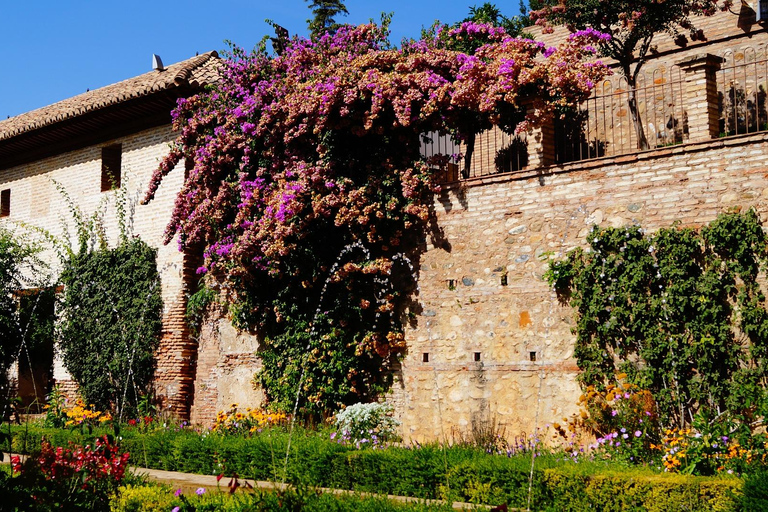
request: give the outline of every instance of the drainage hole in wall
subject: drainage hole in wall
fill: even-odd
[[[422,362],[424,363],[428,363],[429,361],[429,353],[426,353],[426,352],[422,354]]]
[[[477,362],[481,361],[481,352],[474,352],[474,361]]]
[[[535,351],[531,351],[530,353],[529,351],[529,357],[531,362],[535,362],[537,357],[537,355]]]

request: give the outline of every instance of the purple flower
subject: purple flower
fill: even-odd
[[[173,508],[171,512],[178,512],[180,511],[180,507],[178,506],[177,506]]]
[[[614,417],[618,415],[618,411],[616,410],[612,410],[611,415]]]
[[[174,494],[177,498],[178,497],[182,494],[182,489],[180,488],[176,490]]]
[[[201,496],[206,493],[206,489],[202,487],[198,488],[197,487],[196,491],[195,491],[198,496]]]
[[[635,436],[636,437],[640,437],[642,434],[642,432],[638,430],[637,431],[636,430],[634,434]]]

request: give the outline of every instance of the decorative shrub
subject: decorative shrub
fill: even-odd
[[[570,419],[566,419],[567,424],[566,428],[557,423],[553,426],[561,438],[569,442],[566,448],[576,460],[583,454],[634,464],[658,462],[662,454],[661,432],[655,402],[651,393],[625,381],[626,375],[619,374],[615,383],[608,383],[605,387],[587,386],[579,400],[581,412]],[[586,453],[580,444],[583,432],[595,440],[587,446]]]
[[[348,407],[336,414],[335,423],[340,441],[353,443],[356,447],[367,446],[376,447],[398,438],[397,429],[399,422],[393,418],[394,408],[388,403],[358,403]]]
[[[114,410],[117,417],[134,412],[141,396],[149,393],[154,372],[154,352],[158,344],[162,317],[162,304],[160,282],[156,264],[156,251],[139,239],[123,238],[118,246],[113,249],[104,247],[71,255],[62,272],[61,281],[64,286],[59,333],[64,364],[79,386],[79,390],[86,402],[101,410]]]
[[[19,475],[16,484],[28,490],[31,499],[37,509],[60,508],[67,510],[85,510],[108,511],[110,498],[114,494],[121,482],[128,465],[129,453],[122,453],[106,436],[96,440],[94,445],[80,446],[71,445],[66,449],[52,446],[49,442],[43,440],[39,455],[29,457],[22,463],[18,456],[13,456],[11,460],[13,471]]]

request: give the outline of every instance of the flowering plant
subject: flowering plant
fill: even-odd
[[[103,424],[112,421],[112,417],[109,412],[96,410],[93,404],[86,406],[85,402],[81,399],[77,399],[75,403],[71,408],[64,410],[64,415],[67,418],[64,425],[66,427],[79,428],[84,431],[87,429],[90,433],[94,426]]]
[[[594,441],[587,446],[588,450],[610,459],[636,464],[657,460],[660,452],[660,428],[656,406],[651,393],[625,381],[627,375],[619,374],[616,381],[601,388],[592,385],[588,385],[578,401],[581,408],[580,414],[568,420],[568,430],[574,433],[583,432],[594,437]],[[568,439],[565,427],[557,423],[553,426],[561,437]]]
[[[382,366],[405,351],[399,313],[406,309],[408,293],[415,288],[414,270],[404,269],[400,255],[415,255],[423,245],[420,232],[429,225],[435,185],[432,172],[420,156],[420,134],[436,131],[465,138],[497,122],[508,130],[523,129],[562,106],[583,100],[605,68],[584,61],[590,54],[583,36],[553,49],[528,40],[505,37],[496,29],[473,24],[460,27],[453,37],[482,35],[487,41],[469,54],[449,47],[441,39],[429,38],[392,48],[387,39],[388,26],[372,24],[344,27],[311,40],[295,38],[279,56],[269,56],[263,48],[249,55],[238,49],[221,66],[221,81],[208,92],[180,100],[173,116],[179,136],[151,179],[145,201],[151,200],[166,175],[183,159],[190,167],[166,231],[166,242],[178,235],[179,248],[204,247],[204,264],[197,270],[227,293],[222,294],[238,327],[259,329],[265,338],[261,350],[265,368],[256,379],[268,401],[281,410],[290,410],[301,381],[302,411],[318,414],[374,396],[388,385]],[[533,99],[528,113],[522,112],[527,99]]]
[[[379,447],[388,442],[398,438],[397,429],[399,423],[392,415],[394,411],[390,404],[383,403],[357,403],[346,408],[338,413],[335,418],[335,425],[338,431],[331,436],[340,442],[353,444],[358,447]]]
[[[212,428],[213,432],[232,434],[253,434],[258,432],[267,427],[282,424],[286,421],[287,417],[284,413],[269,413],[256,409],[246,408],[245,412],[238,411],[238,403],[233,403],[228,411],[222,411],[218,412],[216,419]]]
[[[57,506],[69,510],[109,510],[109,501],[123,479],[128,463],[129,453],[121,453],[117,446],[106,436],[96,439],[93,445],[82,446],[72,445],[68,448],[54,447],[46,440],[42,442],[40,454],[35,457],[29,457],[23,463],[18,456],[12,456],[11,461],[13,471],[18,474],[34,501],[39,505]]]

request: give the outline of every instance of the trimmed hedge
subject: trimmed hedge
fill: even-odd
[[[357,491],[489,504],[523,508],[527,507],[531,455],[511,457],[489,455],[481,451],[456,446],[445,448],[429,445],[413,449],[394,447],[376,450],[358,450],[336,443],[311,432],[297,431],[294,435],[285,481],[303,485],[345,489]],[[532,483],[532,507],[536,510],[567,511],[595,510],[595,503],[604,511],[665,510],[720,511],[740,510],[742,480],[735,477],[696,477],[673,474],[658,474],[646,469],[621,469],[601,463],[563,461],[551,455],[537,457]],[[255,437],[203,435],[188,431],[158,430],[143,434],[133,429],[124,432],[121,446],[131,454],[131,463],[139,466],[192,473],[233,475],[260,480],[283,480],[283,468],[288,436],[278,429],[267,430]],[[43,434],[55,445],[66,445],[68,440],[81,443],[86,439],[78,432],[30,427],[14,429],[13,449],[20,452],[38,445]]]
[[[231,495],[225,491],[219,492],[208,492],[200,496],[184,496],[190,506],[199,511],[220,511],[229,512],[252,511],[266,512],[287,510],[352,512],[356,511],[367,512],[449,512],[453,510],[451,506],[446,504],[404,503],[389,500],[384,497],[364,497],[353,495],[337,495],[290,489],[285,491],[271,491],[241,492]],[[173,490],[165,486],[150,485],[124,486],[112,501],[111,508],[114,512],[166,512],[177,506],[184,506],[183,500],[173,494]]]

